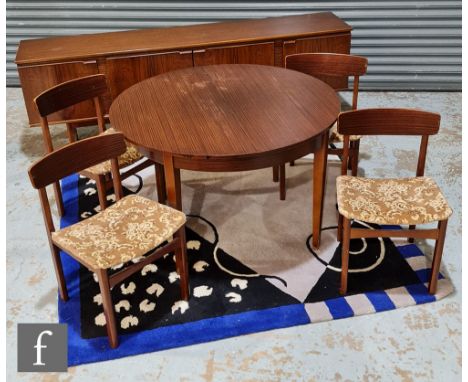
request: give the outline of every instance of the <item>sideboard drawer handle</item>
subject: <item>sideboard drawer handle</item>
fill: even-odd
[[[204,53],[207,51],[205,49],[201,49],[199,50],[195,50],[192,52],[197,53]]]
[[[186,51],[179,51],[180,56],[181,55],[186,54],[192,54],[192,50],[188,50]]]

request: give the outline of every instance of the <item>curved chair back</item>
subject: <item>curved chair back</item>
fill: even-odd
[[[105,123],[101,103],[99,97],[103,95],[108,91],[105,74],[96,74],[67,81],[46,90],[37,96],[34,101],[41,117],[41,125],[44,138],[45,148],[47,153],[52,152],[53,148],[47,117],[51,114],[88,100],[92,100],[94,104],[99,130],[101,133],[105,131]],[[76,140],[75,133],[73,128],[68,129],[70,143]]]
[[[118,156],[122,154],[126,151],[126,146],[123,133],[112,133],[97,136],[81,140],[77,142],[69,144],[49,154],[35,162],[28,170],[29,176],[33,187],[39,190],[40,199],[45,221],[49,234],[54,231],[53,222],[51,216],[50,207],[46,191],[46,186],[57,182],[61,179],[67,176],[107,160],[111,160],[112,168],[112,176],[116,199],[119,200],[123,195],[118,163]]]
[[[344,136],[343,151],[343,159],[342,163],[346,165],[349,152],[349,135],[396,135],[421,136],[421,141],[416,176],[424,176],[424,171],[428,140],[429,136],[437,134],[440,124],[440,115],[436,113],[412,109],[390,108],[375,108],[371,109],[363,109],[350,111],[341,113],[338,118],[338,132]],[[346,169],[342,167],[342,175],[346,175]]]
[[[34,101],[41,116],[45,117],[55,112],[84,101],[90,99],[104,95],[107,91],[107,85],[105,75],[101,74],[88,76],[74,79],[64,82],[46,90],[37,96]]]
[[[326,53],[306,53],[302,54],[297,54],[286,56],[285,61],[285,68],[295,70],[315,77],[326,83],[337,91],[345,90],[349,87],[342,87],[342,77],[354,76],[353,97],[353,110],[357,109],[357,103],[359,84],[359,76],[366,74],[368,60],[364,57],[344,54]]]

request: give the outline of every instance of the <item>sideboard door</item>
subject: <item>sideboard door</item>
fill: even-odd
[[[224,64],[253,64],[274,66],[274,42],[266,42],[268,43],[250,44],[218,47],[196,50],[194,50],[194,66]]]
[[[30,125],[38,125],[40,122],[40,117],[36,109],[34,102],[34,98],[44,91],[56,85],[69,80],[98,73],[98,67],[95,61],[88,61],[84,62],[69,62],[29,66],[19,66],[18,71]],[[78,104],[53,114],[49,118],[49,122],[55,123],[72,119],[75,120],[86,120],[95,119],[95,110],[92,101]]]
[[[181,69],[193,66],[192,57],[192,50],[186,50],[188,51],[161,53],[155,54],[112,57],[106,58],[105,69],[105,73],[107,76],[112,99],[114,99],[127,88],[143,80],[159,74],[173,70]]]

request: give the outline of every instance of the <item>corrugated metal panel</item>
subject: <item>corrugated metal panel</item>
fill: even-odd
[[[411,1],[400,0],[344,1],[244,1],[238,2],[206,1],[202,2],[188,1],[139,1],[135,2],[119,0],[105,1],[25,1],[7,0],[7,85],[19,85],[14,59],[19,41],[23,39],[156,27],[165,27],[218,21],[298,14],[321,11],[331,11],[353,26],[352,43],[352,53],[369,57],[369,72],[362,80],[362,87],[369,89],[392,89],[461,90],[461,1],[443,0]]]

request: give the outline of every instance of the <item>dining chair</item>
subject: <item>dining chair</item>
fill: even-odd
[[[348,77],[353,76],[353,93],[351,109],[356,111],[358,102],[360,77],[366,73],[368,60],[363,57],[345,54],[325,53],[302,53],[290,55],[285,57],[285,68],[298,71],[315,77],[326,83],[336,91],[341,91],[348,90]],[[357,134],[350,137],[352,143],[350,153],[348,167],[351,171],[353,175],[357,175],[360,138]],[[273,168],[273,179],[275,182],[279,181],[280,195],[280,200],[285,200],[286,194],[286,185],[285,164]],[[342,157],[343,150],[336,147],[336,143],[343,142],[343,137],[336,131],[336,122],[331,128],[329,142],[330,146],[328,153]],[[342,109],[349,109],[349,105],[343,104]],[[343,79],[346,78],[346,87],[343,86]],[[289,164],[294,165],[294,160]]]
[[[96,74],[67,81],[46,90],[37,96],[34,101],[40,115],[40,121],[46,154],[52,152],[54,148],[51,137],[48,117],[52,114],[84,102],[93,102],[95,110],[99,134],[111,133],[115,131],[112,127],[107,130],[100,98],[108,91],[105,74]],[[142,157],[137,148],[127,142],[127,150],[119,158],[119,167],[125,170],[120,177],[124,179],[154,164],[155,165],[158,200],[163,203],[166,199],[163,166],[148,159],[136,164]],[[110,161],[107,161],[83,170],[82,174],[96,182],[100,207],[103,211],[107,206],[106,191],[112,185]],[[64,212],[60,184],[56,182],[54,189],[58,212],[61,217]],[[77,140],[77,127],[65,120],[67,128],[68,138],[70,143]]]
[[[437,287],[437,282],[448,220],[452,212],[443,194],[434,180],[424,176],[426,157],[429,136],[437,133],[440,125],[440,114],[410,109],[383,109],[364,109],[340,113],[338,120],[338,131],[344,138],[341,174],[336,181],[339,217],[338,226],[338,239],[341,243],[342,264],[340,294],[346,294],[349,257],[350,240],[358,238],[393,237],[407,237],[411,242],[415,238],[436,239],[428,290],[430,294],[435,294]],[[350,135],[378,135],[421,136],[417,166],[416,177],[404,178],[372,179],[347,175],[347,161],[350,150]],[[380,225],[409,225],[408,229],[375,228],[369,229],[352,227],[352,221],[359,221]],[[437,222],[437,228],[416,229],[416,225],[424,224]]]
[[[189,295],[187,258],[186,254],[185,225],[186,218],[183,213],[167,206],[135,194],[123,197],[123,193],[117,157],[125,152],[126,146],[123,134],[119,133],[101,134],[69,144],[47,155],[33,164],[29,170],[29,176],[32,184],[38,191],[58,284],[59,293],[62,300],[68,301],[68,294],[61,261],[60,250],[65,252],[97,275],[110,345],[113,349],[118,346],[117,326],[110,289],[147,265],[153,262],[167,253],[175,252],[176,267],[180,277],[181,299],[188,300]],[[116,200],[113,205],[91,217],[60,230],[55,230],[47,194],[46,187],[69,175],[110,159],[113,184]],[[128,265],[116,272],[109,275],[109,269],[124,263]],[[130,261],[143,256],[142,260],[136,263]]]

